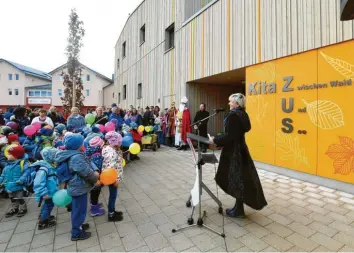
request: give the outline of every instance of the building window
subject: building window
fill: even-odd
[[[61,96],[63,95],[62,90],[63,89],[58,89],[58,96],[62,97]]]
[[[118,105],[121,101],[121,93],[118,93]]]
[[[140,29],[140,44],[143,44],[145,41],[145,23]]]
[[[28,93],[29,98],[30,97],[33,97],[34,95],[34,91],[31,91],[31,89]]]
[[[63,76],[61,75],[59,75],[58,78],[59,81],[62,81],[63,80]]]
[[[121,68],[120,67],[120,59],[117,59],[117,69]]]
[[[125,100],[127,96],[127,92],[126,87],[128,85],[124,85],[123,88],[123,100]]]
[[[113,98],[114,100],[115,93],[113,91]]]
[[[19,95],[19,89],[14,89],[16,97],[17,96]]]
[[[47,91],[41,91],[41,97],[46,97],[47,95]]]
[[[19,80],[19,74],[15,74],[15,80]]]
[[[41,95],[41,91],[37,90],[35,91],[34,92],[34,93],[36,97],[40,97]]]
[[[138,99],[141,99],[142,97],[142,85],[140,82],[138,85]]]
[[[8,74],[8,79],[11,80],[12,80],[12,74]]]
[[[86,81],[89,82],[90,80],[90,75],[87,75],[86,77]]]
[[[86,97],[90,96],[90,89],[86,89]]]
[[[51,91],[47,91],[47,96],[50,97],[52,96],[52,92]]]
[[[165,31],[165,51],[166,51],[174,47],[174,39],[175,27],[174,22],[172,25],[168,27]]]
[[[11,95],[12,95],[12,89],[10,87],[8,90],[8,94]]]
[[[124,42],[122,46],[122,56],[123,58],[126,57],[126,42]]]

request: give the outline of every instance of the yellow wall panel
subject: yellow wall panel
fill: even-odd
[[[276,112],[275,116],[276,120],[276,157],[275,164],[279,166],[284,167],[311,174],[316,174],[317,162],[317,127],[312,122],[316,107],[310,106],[317,102],[317,89],[302,90],[304,86],[315,84],[317,83],[317,55],[316,50],[280,59],[275,61],[276,69],[276,82],[277,86],[276,99]]]
[[[353,109],[354,89],[353,85],[354,79],[354,41],[347,42],[324,48],[318,50],[318,72],[319,82],[327,84],[327,88],[319,90],[319,98],[318,123],[319,132],[318,133],[319,146],[318,153],[319,160],[318,167],[318,175],[350,183],[354,183],[354,113]]]
[[[247,90],[247,111],[251,119],[252,129],[246,136],[248,145],[253,159],[267,163],[274,164],[275,160],[275,106],[275,93],[262,93],[262,86],[265,85],[275,84],[275,63],[266,63],[264,64],[259,64],[246,69],[246,76],[247,84],[251,84],[256,90],[260,90],[262,94],[257,95],[253,94],[249,94]]]

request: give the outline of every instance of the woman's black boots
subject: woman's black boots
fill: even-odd
[[[238,218],[245,218],[244,205],[242,201],[236,199],[236,201],[235,206],[231,209],[226,209],[226,214],[231,217]]]

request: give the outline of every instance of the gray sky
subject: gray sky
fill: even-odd
[[[80,18],[84,23],[86,34],[84,38],[84,46],[81,51],[80,61],[87,66],[109,77],[114,73],[114,47],[120,33],[123,28],[128,16],[143,0],[31,0],[0,0],[0,57],[12,61],[44,71],[48,72],[65,63],[66,59],[64,51],[67,44],[69,15],[72,8],[76,8]]]

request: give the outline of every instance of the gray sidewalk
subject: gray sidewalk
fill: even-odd
[[[124,221],[115,223],[107,223],[107,216],[92,218],[88,215],[87,219],[91,226],[92,238],[84,241],[70,242],[70,214],[63,208],[55,209],[58,225],[54,228],[38,231],[37,226],[38,210],[37,205],[33,200],[29,201],[29,212],[20,219],[15,217],[6,219],[4,215],[9,206],[9,200],[0,199],[0,251],[116,251],[120,252],[125,251],[190,251],[225,251],[224,239],[204,229],[195,228],[172,234],[172,228],[185,225],[191,210],[184,205],[195,180],[195,170],[192,165],[190,152],[177,151],[167,148],[161,148],[157,152],[147,151],[140,154],[141,160],[129,164],[124,171],[124,183],[119,190],[119,200],[115,206],[124,212]],[[354,196],[265,171],[258,170],[269,206],[258,212],[246,208],[247,219],[224,219],[227,251],[321,251],[354,251]],[[217,206],[209,196],[203,193],[203,207],[207,212],[208,216],[205,223],[218,231],[222,231],[223,218],[217,211]],[[216,193],[216,187],[213,179],[215,171],[213,166],[204,166],[203,180],[211,190]],[[219,189],[219,196],[225,208],[233,206],[234,200],[226,195]],[[106,205],[108,194],[105,188],[102,200]]]

